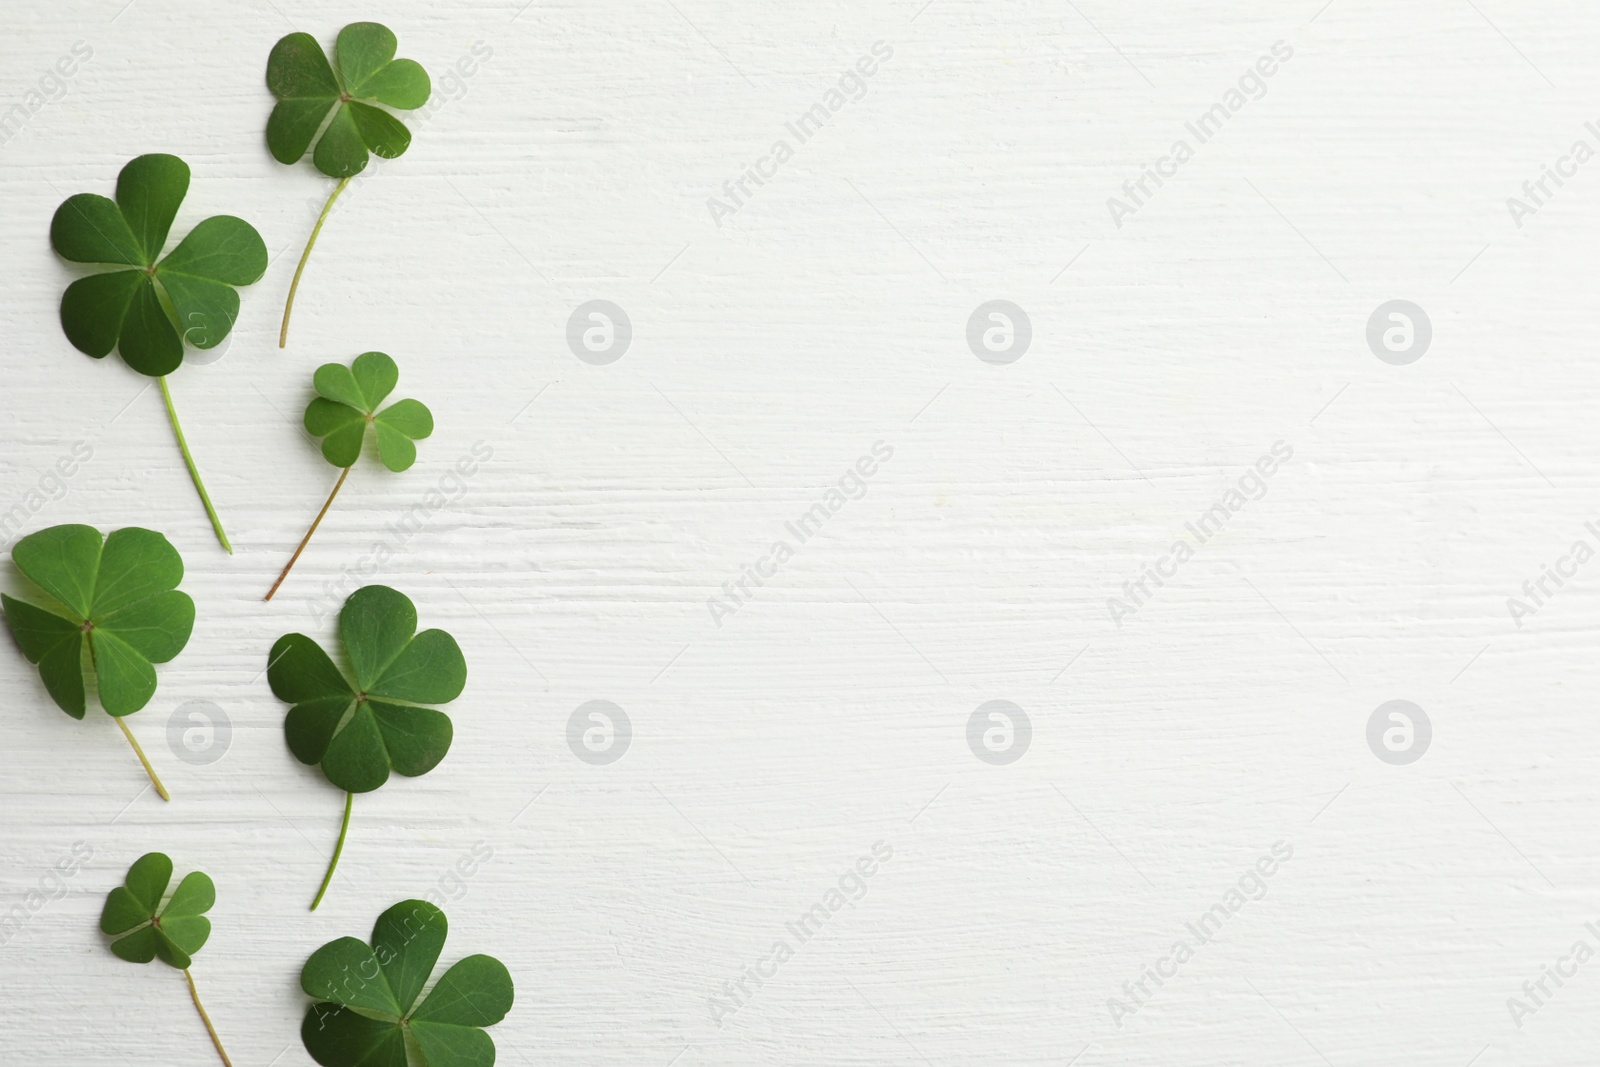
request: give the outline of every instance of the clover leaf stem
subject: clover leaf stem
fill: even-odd
[[[322,884],[309,910],[316,910],[320,904],[330,884],[342,852],[348,831],[353,803],[353,793],[347,793],[346,802],[341,829],[337,844]]]
[[[308,259],[322,228],[335,201],[351,181],[350,177],[345,177],[337,185],[324,205],[297,266],[288,295],[280,332],[280,349],[286,347],[288,330],[295,296]]]
[[[113,717],[134,750],[160,797],[166,801],[171,801],[171,796],[157,775],[138,742],[129,729],[122,717]]]
[[[220,543],[231,556],[233,550],[202,480],[185,439],[165,376],[158,378],[169,417],[179,446],[191,477],[209,517]]]
[[[225,1067],[232,1067],[231,1061],[228,1056],[213,1025],[211,1020],[201,1001],[194,981],[188,969],[183,970],[193,1001],[220,1056]]]
[[[265,601],[270,601],[276,593],[303,552],[333,503],[335,498],[342,487],[352,468],[345,467],[328,498],[278,578],[264,598]]]

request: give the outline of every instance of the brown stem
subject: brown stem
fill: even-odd
[[[332,491],[301,542],[272,587],[263,600],[270,601],[283,583],[303,552],[329,510],[352,468],[346,466]]]

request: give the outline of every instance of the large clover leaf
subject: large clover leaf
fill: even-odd
[[[190,596],[176,589],[184,574],[182,558],[162,534],[138,528],[119,529],[104,539],[97,529],[80,525],[62,525],[34,533],[15,543],[11,556],[20,571],[52,599],[48,609],[0,594],[0,608],[24,656],[38,667],[47,691],[59,707],[77,720],[86,716],[85,652],[97,680],[100,705],[117,721],[162,799],[171,799],[123,718],[146,707],[158,687],[154,664],[168,662],[184,649],[192,632],[195,609]]]
[[[161,853],[148,853],[132,865],[122,886],[115,887],[108,895],[101,918],[101,931],[116,938],[110,947],[117,956],[130,962],[148,963],[157,958],[177,969],[186,970],[211,933],[211,922],[203,916],[216,902],[213,882],[206,874],[197,871],[186,875],[163,908],[162,903],[173,872],[172,859]]]
[[[368,352],[356,358],[351,368],[335,362],[323,365],[314,374],[314,386],[319,396],[311,401],[304,415],[304,427],[314,436],[325,438],[320,449],[327,460],[336,467],[349,468],[359,459],[369,425],[374,428],[379,459],[392,471],[401,472],[413,465],[417,456],[414,441],[428,438],[435,428],[430,410],[418,400],[404,399],[379,411],[379,407],[397,385],[399,371],[393,360],[383,352]]]
[[[87,711],[82,655],[87,648],[97,680],[101,706],[112,716],[125,716],[141,710],[154,695],[157,684],[154,664],[168,662],[186,647],[194,623],[194,604],[189,596],[176,589],[184,574],[183,562],[177,551],[161,534],[138,528],[119,529],[105,539],[93,527],[64,524],[22,538],[11,553],[18,569],[56,602],[49,611],[7,596],[0,596],[6,618],[26,658],[39,666],[42,679],[58,707],[81,720]]]
[[[68,285],[61,303],[61,322],[68,339],[82,352],[101,359],[117,348],[128,365],[147,376],[164,377],[182,364],[185,341],[201,349],[214,347],[226,338],[238,317],[240,299],[233,287],[255,283],[267,269],[267,250],[258,232],[246,222],[233,216],[214,216],[199,223],[164,259],[161,254],[191,178],[188,166],[176,156],[149,153],[131,160],[119,173],[115,200],[89,193],[70,196],[55,212],[50,233],[53,248],[68,261],[124,268],[89,275]]]
[[[417,633],[417,614],[410,599],[385,586],[368,586],[350,595],[340,614],[340,633],[356,680],[352,684],[317,643],[302,634],[286,634],[272,648],[268,677],[273,693],[292,706],[284,725],[290,750],[303,764],[320,765],[331,783],[353,794],[381,788],[392,771],[408,776],[424,775],[444,759],[454,733],[449,716],[427,705],[450,703],[465,689],[466,663],[453,636],[439,629]]]
[[[300,633],[285,635],[274,644],[268,664],[269,685],[278,698],[293,705],[284,722],[289,749],[303,764],[320,765],[328,780],[348,793],[337,847],[311,909],[317,908],[330,883],[347,835],[354,794],[379,789],[392,772],[414,777],[429,772],[445,757],[454,736],[450,717],[428,705],[450,703],[463,691],[468,671],[456,639],[440,629],[417,633],[417,615],[411,600],[391,588],[369,585],[350,595],[340,613],[340,633],[354,677],[353,684],[317,643]]]
[[[409,146],[411,135],[405,125],[377,104],[406,111],[422,107],[432,91],[428,74],[416,61],[395,58],[397,39],[389,28],[373,22],[349,24],[339,32],[332,66],[318,41],[308,33],[293,33],[280,39],[270,54],[266,74],[268,87],[278,100],[267,123],[267,141],[275,160],[288,165],[302,158],[315,141],[313,161],[318,170],[332,178],[349,178],[366,168],[370,152],[385,158],[399,157]]]
[[[416,1004],[436,965],[447,936],[447,918],[440,909],[422,900],[407,900],[394,905],[377,919],[369,945],[351,936],[332,941],[313,953],[302,970],[301,988],[318,1002],[309,1007],[302,1026],[302,1040],[309,1054],[324,1067],[407,1067],[408,1038],[430,1067],[492,1067],[496,1058],[495,1042],[481,1029],[503,1020],[513,1005],[515,986],[502,962],[484,954],[460,959],[443,974],[420,1005]]]
[[[124,885],[113,888],[107,898],[101,917],[101,931],[113,937],[111,951],[124,960],[144,964],[158,958],[184,973],[194,1004],[225,1067],[232,1065],[201,1000],[190,969],[193,955],[208,941],[212,925],[205,915],[215,904],[215,886],[207,874],[196,871],[186,876],[162,906],[173,871],[172,861],[166,854],[151,852],[134,862],[126,875]]]

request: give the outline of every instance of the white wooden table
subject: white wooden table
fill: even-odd
[[[184,554],[199,622],[150,706],[129,721],[174,793],[157,800],[111,722],[61,715],[9,640],[0,655],[0,907],[25,913],[0,936],[0,1038],[6,1062],[35,1067],[215,1063],[178,974],[114,959],[96,928],[104,894],[147,849],[216,878],[215,933],[193,969],[236,1065],[301,1065],[299,968],[311,951],[410,896],[442,900],[453,927],[444,960],[489,951],[512,969],[518,1003],[493,1033],[504,1064],[1573,1065],[1593,1064],[1600,966],[1570,956],[1576,941],[1600,950],[1597,814],[1600,567],[1571,553],[1600,547],[1594,340],[1600,163],[1576,161],[1573,142],[1598,150],[1593,8],[1490,0],[1120,5],[1091,0],[489,2],[12,0],[0,49],[0,187],[1,517],[163,530]],[[124,365],[77,354],[56,321],[70,268],[47,245],[50,214],[72,192],[108,192],[122,163],[151,150],[182,155],[195,175],[175,232],[224,211],[252,221],[273,254],[222,357],[172,378],[189,437],[238,552],[221,553],[182,469],[156,390]],[[328,641],[342,593],[371,580],[395,586],[463,644],[471,671],[450,755],[434,773],[363,797],[329,901],[306,912],[338,827],[342,796],[289,754],[263,670],[271,642],[294,629]],[[295,260],[331,182],[267,155],[265,57],[280,35],[378,17],[434,76],[436,99],[409,151],[346,193],[311,258],[286,351],[275,334]],[[411,472],[358,469],[278,600],[260,601],[334,477],[297,426],[316,365],[385,350],[439,423]],[[1407,727],[1374,711],[1393,699],[1421,708],[1431,736],[1413,763],[1380,759]],[[193,701],[220,707],[231,729],[212,763],[183,746]],[[632,330],[578,316],[595,299],[621,307]],[[588,701],[623,709],[601,760],[608,736]],[[431,513],[414,533],[390,528],[417,504]]]

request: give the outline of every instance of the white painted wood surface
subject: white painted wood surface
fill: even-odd
[[[310,951],[409,896],[444,898],[452,929],[445,959],[486,950],[513,970],[517,1007],[493,1032],[503,1064],[1268,1064],[1591,1065],[1600,1013],[1600,963],[1588,962],[1516,1020],[1508,1005],[1600,922],[1596,720],[1600,563],[1584,566],[1518,626],[1506,602],[1581,539],[1597,547],[1594,314],[1600,162],[1578,167],[1519,228],[1505,203],[1583,140],[1598,149],[1593,7],[1488,0],[1205,5],[969,0],[780,4],[713,0],[410,2],[11,0],[0,40],[0,111],[52,94],[0,147],[4,415],[0,510],[27,507],[27,529],[65,522],[161,529],[184,553],[199,623],[149,708],[130,720],[175,795],[159,802],[111,722],[62,716],[10,642],[0,652],[0,904],[29,911],[0,947],[3,1059],[32,1067],[215,1063],[178,974],[112,958],[95,926],[104,894],[148,848],[214,875],[221,896],[194,974],[239,1067],[301,1064],[299,968]],[[222,359],[172,379],[189,436],[239,552],[220,553],[182,469],[156,392],[125,366],[72,351],[56,323],[60,291],[75,274],[47,246],[50,213],[72,192],[107,192],[125,160],[151,150],[184,156],[195,175],[175,232],[220,211],[252,220],[274,254]],[[471,670],[452,753],[434,773],[360,798],[340,877],[319,913],[305,911],[337,831],[341,795],[287,753],[264,659],[280,633],[333,634],[316,602],[438,486],[454,498],[376,572],[462,641]],[[286,352],[274,340],[294,261],[331,182],[266,154],[264,58],[279,35],[377,16],[434,75],[438,103],[407,152],[347,194],[312,257]],[[440,426],[407,475],[359,469],[277,602],[259,599],[331,485],[332,472],[295,426],[317,364],[386,350]],[[1278,442],[1294,456],[1121,627],[1106,606]],[[878,441],[893,457],[729,618],[707,608]],[[1293,855],[1164,985],[1125,992],[1278,843]],[[568,316],[589,299],[614,300],[632,319],[632,345],[611,365],[580,362],[565,342]],[[979,361],[964,338],[968,316],[991,298],[1016,302],[1032,320],[1032,346],[1009,366]],[[1426,309],[1434,339],[1420,361],[1390,366],[1367,349],[1368,315],[1397,297]],[[1367,718],[1391,698],[1425,708],[1434,738],[1419,762],[1391,767],[1367,748]],[[1024,707],[1034,734],[1021,760],[993,767],[967,748],[968,716],[996,698]],[[632,747],[609,766],[580,762],[566,740],[573,709],[600,698],[626,709]],[[233,724],[229,750],[209,766],[181,762],[164,738],[188,701],[214,702]],[[1278,41],[1293,53],[1207,144],[1185,131]],[[786,129],[881,40],[893,53],[804,145]],[[806,944],[787,930],[880,841],[894,852]],[[1182,137],[1195,153],[1118,228],[1105,203]],[[720,227],[706,204],[781,139],[794,154]],[[783,939],[795,952],[730,1014],[713,1002]],[[94,453],[49,501],[28,496],[78,441]],[[47,73],[82,40],[94,53],[58,91]],[[48,877],[78,841],[94,854],[61,889]],[[459,486],[447,473],[479,441],[493,456]],[[478,842],[494,853],[469,879],[452,873]]]

